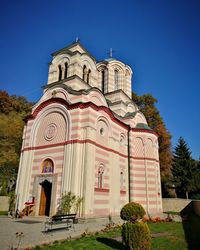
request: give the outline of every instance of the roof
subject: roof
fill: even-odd
[[[152,130],[147,124],[141,123],[137,123],[136,128],[143,129]]]
[[[74,52],[70,51],[70,49],[78,45],[80,46],[85,53],[82,54],[86,54],[90,57],[96,62],[96,60],[91,54],[88,50],[86,50],[84,46],[79,42],[81,41],[76,41],[78,42],[74,42],[70,45],[59,50],[52,53],[52,54],[50,55],[55,56],[59,54],[65,53],[65,52],[73,54],[78,52],[80,53],[78,50]]]

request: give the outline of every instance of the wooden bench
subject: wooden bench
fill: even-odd
[[[64,215],[55,215],[49,218],[48,217],[45,223],[44,231],[47,232],[51,230],[52,230],[54,225],[56,226],[56,225],[65,224],[67,229],[73,226],[74,230],[75,230],[74,225],[75,224],[77,223],[76,214],[68,214]],[[56,229],[60,229],[57,227],[56,227]]]

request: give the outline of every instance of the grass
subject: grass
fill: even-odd
[[[54,244],[44,247],[45,248],[36,247],[35,250],[43,249],[44,250],[64,250],[62,249],[71,250],[75,250],[73,249],[82,250],[86,249],[89,250],[93,250],[116,249],[123,250],[127,249],[122,245],[120,238],[121,233],[121,229],[117,228],[108,232],[101,232],[94,235],[90,235],[74,240],[69,240],[61,242],[55,242]],[[187,249],[187,243],[184,236],[184,232],[183,228],[182,223],[178,222],[162,222],[158,223],[148,223],[151,233],[155,235],[159,233],[165,233],[165,235],[157,237],[152,237],[152,250],[156,249],[165,250],[183,250]]]
[[[156,249],[169,250],[167,249],[174,250],[183,250],[188,249],[187,246],[187,242],[185,239],[184,232],[183,228],[182,223],[178,222],[163,222],[159,223],[148,223],[151,233],[168,233],[168,235],[161,237],[156,237],[152,239],[152,249]]]

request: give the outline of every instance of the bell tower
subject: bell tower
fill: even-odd
[[[97,68],[100,72],[101,89],[104,94],[117,91],[120,90],[124,92],[130,99],[131,97],[131,84],[132,72],[131,68],[127,65],[111,57],[110,58],[100,62],[97,64]],[[112,56],[112,51],[111,54]]]

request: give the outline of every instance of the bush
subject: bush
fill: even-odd
[[[121,219],[127,221],[131,221],[129,220],[135,221],[139,219],[143,218],[144,214],[145,216],[145,211],[143,207],[139,204],[134,202],[131,202],[127,204],[121,209],[120,215]]]
[[[57,214],[65,214],[76,213],[76,215],[79,211],[81,204],[83,200],[83,198],[79,198],[81,197],[75,195],[71,192],[69,192],[64,194],[63,194],[61,199],[60,206],[59,206]]]
[[[140,222],[133,223],[131,222],[127,222],[123,224],[122,229],[122,240],[124,245],[125,243],[126,248],[130,250],[149,250],[151,246],[151,238],[150,231],[146,223]]]

